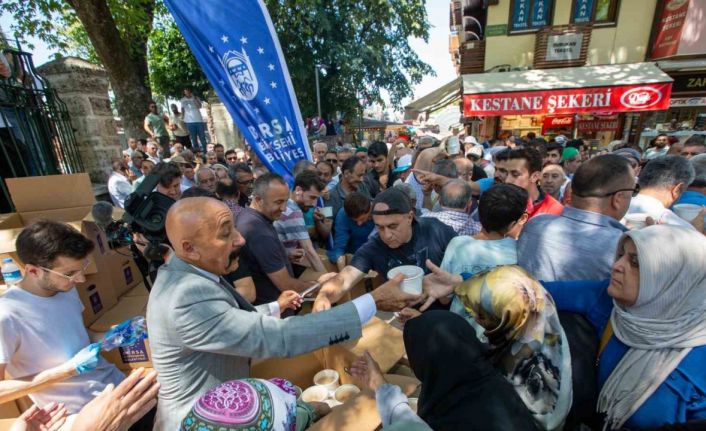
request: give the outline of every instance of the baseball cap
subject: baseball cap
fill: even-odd
[[[481,158],[483,155],[483,147],[479,145],[475,145],[469,149],[465,154],[465,156],[470,156],[468,155],[475,156]]]
[[[366,153],[367,155],[368,149],[365,147],[357,147],[355,151],[356,155],[358,153]]]
[[[563,162],[574,158],[578,156],[579,154],[579,150],[573,147],[567,147],[563,150],[561,162],[562,161]]]
[[[479,144],[475,137],[471,136],[467,136],[468,137],[465,137],[464,142],[465,144],[469,144],[478,145]]]
[[[398,188],[393,187],[388,189],[377,195],[373,202],[373,208],[372,215],[382,215],[403,214],[407,214],[413,210],[410,200],[406,193]],[[374,206],[379,203],[389,206],[387,210],[375,211]]]
[[[183,157],[179,155],[180,156],[175,156],[170,158],[169,161],[172,162],[179,164],[186,164],[187,162]]]
[[[401,156],[397,163],[397,168],[393,169],[393,173],[400,173],[405,171],[411,168],[412,160],[412,155],[408,154]]]
[[[642,158],[640,153],[636,150],[632,148],[623,148],[613,152],[612,154],[618,155],[627,158],[632,158],[636,160],[638,162],[640,162],[641,158]]]

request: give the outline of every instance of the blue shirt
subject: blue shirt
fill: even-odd
[[[702,205],[706,205],[706,195],[699,192],[686,190],[675,204],[689,204]]]
[[[487,191],[493,184],[494,186],[494,178],[490,177],[491,178],[483,178],[476,181],[480,189],[480,193],[481,195]]]
[[[593,280],[609,278],[614,261],[618,240],[627,228],[614,219],[605,215],[566,206],[561,215],[540,215],[533,218],[526,224],[518,241],[518,263],[536,278],[544,281],[569,280]]]
[[[703,366],[706,361],[706,346],[700,346],[695,348],[681,361],[677,367],[628,420],[624,426],[629,428],[642,429],[657,427],[667,423],[683,423],[690,420],[706,419],[706,373]],[[613,301],[607,294],[608,280],[601,281],[579,281],[542,283],[554,299],[558,310],[581,313],[595,328],[599,338],[603,333],[612,313]],[[599,388],[603,387],[608,378],[629,348],[613,335],[599,357],[597,377]]]
[[[353,220],[341,209],[336,216],[334,224],[334,244],[332,249],[326,252],[330,261],[335,264],[339,257],[347,253],[355,253],[361,246],[367,242],[369,236],[375,227],[371,219],[360,226]]]

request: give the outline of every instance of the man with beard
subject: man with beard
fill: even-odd
[[[154,431],[175,430],[199,397],[207,390],[227,381],[250,377],[250,358],[291,357],[342,342],[355,340],[362,335],[362,326],[373,317],[378,308],[392,310],[420,300],[420,296],[408,295],[399,290],[400,276],[375,290],[329,312],[281,319],[273,316],[279,314],[278,304],[266,304],[253,308],[222,276],[237,270],[239,252],[246,242],[235,227],[230,209],[223,203],[211,198],[187,198],[171,206],[166,218],[166,232],[175,254],[161,269],[153,287],[148,305],[147,316],[154,367],[157,371],[160,388],[158,409]],[[268,214],[268,218],[283,210],[289,194],[285,181],[274,173],[259,177],[255,185],[254,207]],[[302,300],[297,296],[289,303],[296,307]]]

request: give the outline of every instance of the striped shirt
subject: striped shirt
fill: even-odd
[[[297,248],[300,240],[309,240],[310,238],[304,219],[302,211],[294,200],[289,199],[287,203],[287,207],[278,220],[274,222],[274,227],[281,241],[286,249],[290,249]]]

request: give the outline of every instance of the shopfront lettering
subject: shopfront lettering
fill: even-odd
[[[560,114],[602,112],[616,112],[658,110],[668,109],[671,90],[671,83],[580,89],[546,90],[516,93],[464,94],[464,115],[469,116],[550,114],[548,115]]]

